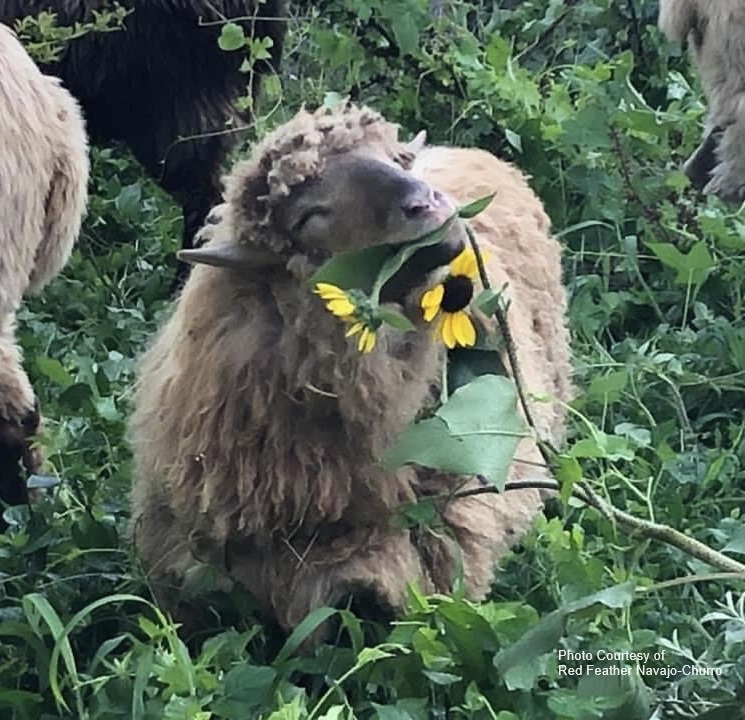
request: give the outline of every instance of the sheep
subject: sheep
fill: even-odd
[[[131,531],[135,546],[156,587],[156,597],[177,615],[205,566],[222,571],[223,588],[236,583],[253,593],[262,611],[289,632],[311,609],[362,596],[389,615],[402,610],[410,580],[427,591],[448,591],[462,553],[463,576],[470,598],[485,597],[496,562],[529,527],[543,503],[533,488],[459,498],[446,506],[442,533],[396,528],[392,518],[404,503],[448,492],[462,483],[475,488],[479,481],[412,466],[390,471],[377,462],[404,427],[438,398],[445,350],[426,327],[417,300],[432,275],[428,270],[448,263],[466,244],[460,225],[438,246],[419,251],[400,272],[408,274],[407,286],[389,299],[416,323],[416,332],[404,333],[382,326],[373,351],[363,355],[345,337],[345,329],[309,291],[308,276],[334,252],[415,237],[442,223],[458,204],[497,190],[493,203],[472,222],[496,288],[509,281],[510,323],[528,388],[554,398],[534,407],[538,426],[549,440],[561,442],[565,401],[571,396],[570,361],[558,242],[550,236],[547,214],[519,171],[480,149],[422,148],[422,136],[408,146],[398,142],[397,127],[370,109],[347,104],[334,110],[302,111],[267,137],[226,179],[225,201],[210,218],[203,247],[181,253],[196,264],[170,316],[141,360],[129,429],[135,463]],[[535,443],[527,438],[519,448],[510,479],[529,482],[546,476]]]
[[[702,142],[686,162],[683,169],[696,189],[715,195],[728,202],[739,204],[745,200],[745,4],[733,0],[661,0],[658,23],[660,28],[670,40],[681,43],[687,40],[709,104]]]
[[[11,505],[22,503],[27,499],[25,484],[18,473],[21,459],[29,470],[34,470],[41,458],[28,447],[28,439],[38,431],[40,420],[38,403],[28,378],[21,365],[21,354],[14,336],[15,315],[24,293],[41,289],[66,263],[80,228],[87,199],[88,159],[85,127],[78,104],[56,79],[42,74],[9,28],[0,24],[0,235],[0,500]]]
[[[99,145],[117,140],[126,144],[144,167],[182,207],[184,220],[183,247],[189,248],[208,211],[220,198],[219,168],[238,138],[235,130],[243,121],[232,105],[249,83],[249,76],[238,71],[245,54],[241,52],[224,52],[218,47],[219,20],[236,18],[247,36],[271,37],[270,60],[257,63],[250,87],[254,98],[258,96],[261,73],[278,68],[286,26],[283,0],[121,0],[120,4],[132,12],[125,18],[125,29],[104,33],[91,33],[70,41],[60,60],[44,70],[59,76],[83,107],[91,140]],[[45,10],[55,11],[59,25],[70,25],[90,18],[92,13],[110,5],[106,0],[0,0],[0,21],[10,24],[16,19]],[[179,264],[177,282],[185,276],[187,265]]]

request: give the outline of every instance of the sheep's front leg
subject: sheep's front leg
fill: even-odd
[[[30,439],[38,431],[40,424],[40,416],[38,404],[28,378],[21,365],[20,352],[15,342],[12,322],[6,320],[0,327],[0,501],[9,505],[23,504],[28,498],[25,481],[21,469],[21,462],[28,472],[35,472],[41,463],[41,452],[30,447]]]
[[[372,531],[358,530],[328,543],[289,541],[281,541],[268,548],[236,548],[231,552],[230,575],[254,595],[262,608],[288,632],[298,625],[310,611],[323,606],[342,608],[350,603],[362,618],[380,621],[390,619],[404,609],[408,583],[415,579],[426,592],[433,588],[423,571],[421,560],[408,531],[378,528]],[[327,623],[315,633],[307,644],[312,645],[329,637],[333,626]]]

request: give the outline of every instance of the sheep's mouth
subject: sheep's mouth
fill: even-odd
[[[411,290],[423,283],[429,274],[438,269],[446,266],[461,253],[465,246],[464,239],[457,233],[434,245],[423,247],[412,255],[403,265],[382,287],[380,297],[382,302],[401,302]]]

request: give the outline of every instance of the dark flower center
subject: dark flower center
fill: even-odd
[[[468,306],[473,296],[473,285],[471,280],[467,276],[458,275],[456,276],[449,276],[444,282],[444,292],[441,304],[442,310],[449,313],[454,313],[463,309]]]

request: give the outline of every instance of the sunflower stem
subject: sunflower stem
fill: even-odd
[[[515,346],[507,320],[504,301],[500,295],[493,313],[504,341],[505,348],[519,400],[528,424],[535,434],[538,448],[546,464],[551,467],[555,464],[555,460],[559,453],[551,444],[540,437],[524,388],[523,378],[518,362]],[[484,289],[492,289],[486,270],[484,260],[475,236],[469,225],[465,223],[465,227],[471,247],[475,255],[480,280]]]

